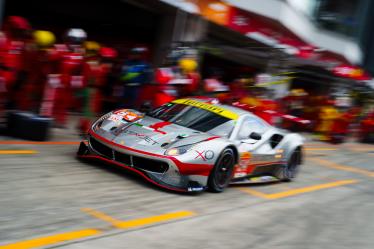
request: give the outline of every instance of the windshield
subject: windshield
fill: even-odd
[[[228,136],[234,128],[234,120],[224,117],[210,111],[202,109],[192,106],[182,104],[168,103],[150,112],[148,116],[170,122],[189,128],[197,130],[203,132],[208,132],[215,135],[224,136]]]

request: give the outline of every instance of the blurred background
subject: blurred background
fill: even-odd
[[[151,108],[182,96],[203,95],[213,96],[226,103],[240,102],[249,105],[253,111],[271,123],[285,128],[315,132],[319,139],[342,142],[348,129],[353,129],[356,138],[366,141],[372,131],[373,81],[371,75],[374,71],[372,22],[374,5],[370,0],[348,1],[316,0],[275,0],[259,1],[229,0],[225,1],[207,0],[186,0],[134,1],[130,0],[88,1],[58,0],[52,2],[40,0],[34,1],[2,0],[0,7],[2,29],[0,39],[0,68],[1,120],[5,133],[38,140],[48,139],[50,127],[66,128],[72,125],[70,119],[74,115],[77,133],[84,133],[93,119],[103,113],[116,108]],[[35,124],[35,136],[19,134],[19,120],[26,119]],[[276,111],[276,115],[265,114],[266,109]]]

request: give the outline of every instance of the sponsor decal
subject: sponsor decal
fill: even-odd
[[[155,129],[153,125],[149,126],[150,127],[146,126],[145,126],[141,124],[137,123],[133,123],[133,125],[144,128],[145,129],[152,131],[158,132],[162,134],[166,134],[166,132],[156,129]],[[166,122],[170,124],[172,123]],[[166,125],[162,126],[163,127]]]
[[[197,191],[201,191],[205,188],[201,187],[188,187],[188,189],[186,189],[190,192]]]
[[[195,151],[197,154],[198,155],[194,158],[197,159],[200,157],[201,157],[203,161],[206,161],[206,158],[204,156],[205,150],[201,152],[200,152],[196,150]]]
[[[272,176],[263,176],[259,177],[254,177],[248,178],[249,181],[255,183],[259,183],[272,181],[277,180],[277,178]]]
[[[234,174],[234,178],[236,178],[243,177],[247,175],[245,172],[239,172]]]
[[[118,123],[116,122],[120,122],[122,120],[122,116],[114,114],[113,114],[107,119],[109,120]]]
[[[141,118],[142,118],[142,116],[137,114],[137,113],[129,111],[130,110],[125,109],[121,109],[114,112],[114,115],[121,117],[120,121],[121,120],[124,120],[130,122],[132,122]]]
[[[214,152],[210,150],[209,150],[205,152],[205,158],[208,160],[210,160],[214,158]]]
[[[126,129],[122,131],[125,132],[123,133],[130,135],[135,136],[141,139],[142,139],[148,143],[153,144],[151,145],[159,144],[158,142],[154,140],[150,137],[144,134],[139,133]]]
[[[249,163],[249,162],[251,158],[251,153],[247,152],[244,152],[240,154],[239,165],[242,168],[246,168]]]
[[[235,120],[239,118],[239,115],[226,109],[225,108],[210,104],[194,100],[188,99],[179,99],[174,101],[171,103],[182,104],[192,106],[209,111],[217,114],[224,117]]]

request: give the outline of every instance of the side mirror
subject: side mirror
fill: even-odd
[[[257,140],[261,140],[262,137],[261,134],[254,132],[252,132],[249,136],[250,139]]]

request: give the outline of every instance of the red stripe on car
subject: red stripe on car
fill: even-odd
[[[166,121],[161,121],[163,122],[159,122],[149,126],[151,128],[155,129],[159,129],[171,124],[173,123]]]
[[[158,129],[160,129],[168,125],[172,124],[171,122],[165,121],[161,121],[163,122],[159,122],[149,126],[150,128],[154,129],[154,131],[164,134],[165,134],[167,133]]]
[[[221,137],[217,136],[214,136],[212,137],[211,137],[203,141],[208,141],[213,140]]]

